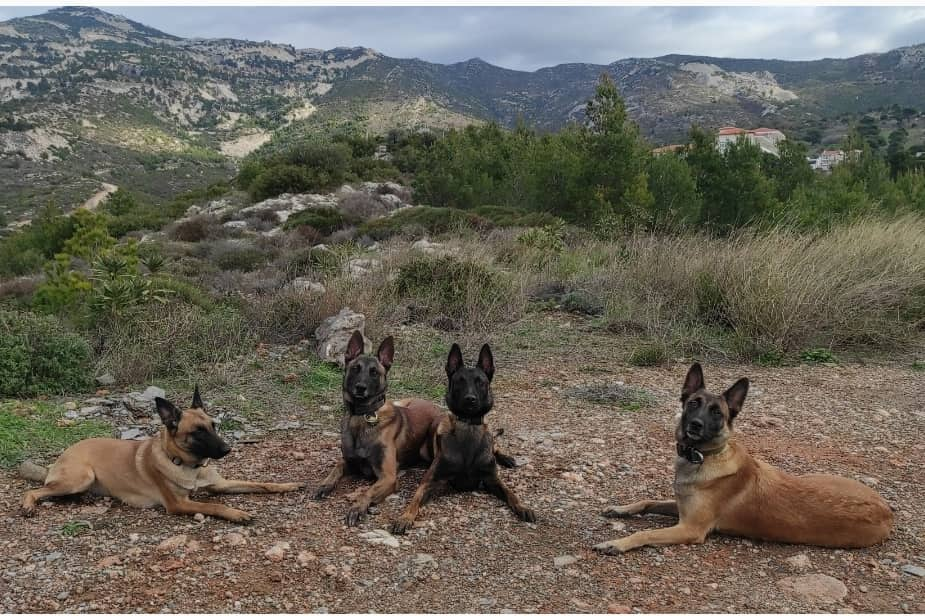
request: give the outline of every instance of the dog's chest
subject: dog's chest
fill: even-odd
[[[493,452],[493,444],[491,436],[482,426],[471,426],[459,423],[453,431],[442,436],[441,447],[441,461],[436,474],[441,478],[448,478],[458,490],[472,490],[477,489],[482,479],[496,473],[496,464]]]
[[[348,429],[342,431],[341,446],[343,457],[347,465],[367,476],[382,464],[383,448],[376,428],[363,426],[357,427],[348,425]]]

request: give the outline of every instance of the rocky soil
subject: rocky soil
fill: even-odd
[[[764,543],[714,535],[704,545],[645,548],[620,556],[601,556],[590,549],[597,542],[670,523],[655,516],[613,522],[598,515],[606,505],[669,495],[674,454],[672,431],[685,364],[664,368],[634,368],[615,362],[609,348],[592,344],[578,363],[573,350],[531,357],[496,347],[495,409],[488,418],[490,426],[506,429],[500,441],[524,466],[500,472],[540,519],[535,525],[521,523],[495,499],[483,494],[448,494],[427,505],[409,535],[395,538],[386,531],[410,497],[422,470],[409,470],[400,477],[400,494],[391,497],[357,529],[342,524],[352,494],[366,483],[346,480],[329,500],[316,503],[308,494],[208,496],[257,514],[253,524],[241,527],[218,519],[170,517],[158,510],[136,510],[103,498],[87,496],[49,503],[31,520],[18,517],[18,501],[28,484],[9,471],[0,472],[0,602],[5,611],[341,612],[345,611],[452,612],[806,612],[925,612],[925,532],[922,472],[925,378],[905,366],[800,366],[783,368],[706,364],[707,385],[717,389],[746,374],[754,382],[737,427],[740,438],[756,456],[792,472],[833,472],[858,479],[878,489],[896,510],[896,528],[887,543],[870,549],[838,550]],[[237,441],[235,450],[218,464],[227,477],[318,483],[339,456],[336,416],[311,407],[267,419],[277,427]]]

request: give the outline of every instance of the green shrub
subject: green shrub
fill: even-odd
[[[210,248],[210,259],[222,270],[254,271],[268,262],[272,255],[252,244],[229,241],[221,241]]]
[[[564,223],[542,227],[535,227],[527,229],[518,236],[518,242],[530,248],[549,253],[560,253],[565,247],[565,243],[563,238],[564,232]]]
[[[314,142],[305,142],[263,160],[255,159],[247,161],[242,168],[237,180],[239,185],[248,192],[253,200],[259,201],[286,193],[295,193],[308,192],[332,188],[343,183],[347,175],[351,158],[350,149],[345,145]]]
[[[828,363],[838,363],[838,360],[834,353],[829,349],[821,348],[814,348],[805,350],[800,353],[800,359],[807,363],[815,363],[819,364]]]
[[[90,383],[89,364],[91,353],[88,343],[80,336],[66,329],[56,317],[39,315],[27,312],[0,310],[0,396],[26,396],[40,394],[55,394],[84,390]]]
[[[477,207],[472,210],[474,214],[488,220],[493,226],[501,228],[512,227],[540,227],[557,225],[563,223],[561,219],[551,213],[531,211],[514,207],[486,205]]]
[[[62,421],[64,412],[61,407],[42,402],[25,403],[17,401],[0,402],[0,466],[11,467],[27,458],[40,458],[59,454],[70,445],[87,438],[111,436],[112,428],[107,422],[95,420],[84,420],[70,423]]]
[[[460,227],[467,227],[479,229],[489,228],[491,224],[485,219],[475,214],[451,208],[440,208],[425,206],[419,206],[400,210],[389,216],[367,221],[358,227],[358,234],[367,235],[376,240],[381,240],[398,235],[413,237],[431,236],[449,232]]]
[[[463,320],[468,323],[488,323],[502,321],[516,314],[517,308],[514,302],[514,294],[510,283],[503,274],[487,265],[474,261],[463,261],[447,256],[438,257],[423,255],[416,255],[399,267],[393,286],[397,295],[404,299],[412,299],[420,303],[433,315],[443,315]]]
[[[341,212],[334,208],[315,208],[301,211],[289,217],[284,225],[284,229],[293,229],[302,226],[309,226],[319,232],[322,236],[326,236],[353,223],[354,221],[345,217]]]
[[[76,225],[73,217],[63,215],[62,211],[54,205],[48,205],[40,211],[30,224],[0,241],[0,277],[17,276],[38,272],[46,261],[62,250],[66,241],[73,235]]]
[[[668,360],[668,354],[667,350],[663,344],[655,343],[649,343],[638,347],[633,350],[628,360],[631,365],[643,367],[650,367],[665,364]]]
[[[255,340],[241,312],[229,306],[220,306],[208,312],[199,307],[173,302],[163,305],[149,305],[138,311],[112,321],[104,335],[97,369],[102,372],[110,372],[120,383],[141,383],[157,377],[174,377],[198,371],[202,364],[215,364],[230,360],[251,348]]]

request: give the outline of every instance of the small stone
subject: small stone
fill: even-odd
[[[784,559],[788,566],[795,570],[801,571],[810,568],[811,562],[807,554],[801,553]]]
[[[290,543],[285,541],[277,542],[265,552],[265,557],[276,562],[280,561],[284,558],[286,553],[290,548]]]
[[[194,520],[201,523],[205,521],[205,515],[201,513],[196,513],[194,516]]]
[[[776,584],[784,590],[809,600],[827,604],[836,603],[844,599],[847,594],[847,588],[844,583],[833,577],[822,574],[811,574],[801,576],[781,578]]]
[[[610,613],[624,614],[633,612],[631,606],[623,604],[612,604],[607,605],[607,612]]]
[[[904,573],[918,577],[925,577],[925,568],[913,565],[904,565],[901,569]]]
[[[125,440],[133,440],[138,439],[144,436],[144,433],[140,429],[136,428],[130,428],[120,432],[120,439]]]
[[[560,476],[566,480],[573,483],[583,483],[584,479],[581,474],[572,472],[565,472]]]
[[[45,562],[53,562],[60,559],[64,555],[60,552],[56,551],[50,553],[45,556]]]
[[[245,537],[241,533],[231,532],[224,535],[224,539],[227,544],[231,546],[241,546],[246,545],[247,541]]]
[[[97,567],[101,569],[109,568],[113,566],[121,564],[121,557],[117,555],[104,558],[97,562]]]
[[[129,541],[133,543],[138,541],[140,539],[140,535],[137,533],[130,533],[129,536]]]
[[[95,380],[98,384],[102,386],[107,387],[114,385],[116,381],[114,377],[111,373],[104,373],[103,375],[97,376]]]
[[[388,547],[397,548],[400,546],[397,538],[387,531],[383,529],[377,529],[372,531],[363,533],[359,536],[368,542],[375,545],[384,545]]]
[[[160,551],[171,551],[185,545],[188,539],[188,535],[182,534],[164,540],[156,547]]]
[[[579,560],[576,556],[570,555],[562,555],[554,558],[554,566],[558,568],[567,566],[575,563]]]
[[[70,595],[69,591],[63,591],[57,595],[55,599],[62,600],[66,600],[69,596]]]
[[[303,460],[307,457],[306,456],[303,452],[297,451],[296,451],[292,453],[292,455],[293,459],[298,460]]]
[[[313,553],[306,551],[300,551],[297,556],[297,561],[300,565],[305,566],[314,561],[317,557]]]
[[[591,606],[588,603],[574,597],[571,601],[573,605],[574,605],[579,609],[585,610],[590,609]]]
[[[77,406],[76,402],[70,401],[64,403],[63,408],[66,410],[71,411],[76,410]]]

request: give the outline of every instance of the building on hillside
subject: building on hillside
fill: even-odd
[[[782,132],[776,129],[764,128],[759,128],[751,130],[747,130],[735,127],[723,127],[718,132],[716,140],[716,146],[718,150],[722,152],[726,150],[731,143],[737,142],[740,138],[744,138],[749,142],[758,146],[762,151],[777,157],[779,156],[778,144],[787,138]]]
[[[817,158],[810,160],[811,167],[815,170],[827,172],[831,170],[835,166],[844,162],[850,157],[856,160],[861,156],[861,150],[854,150],[849,153],[839,149],[833,150],[823,150]]]

